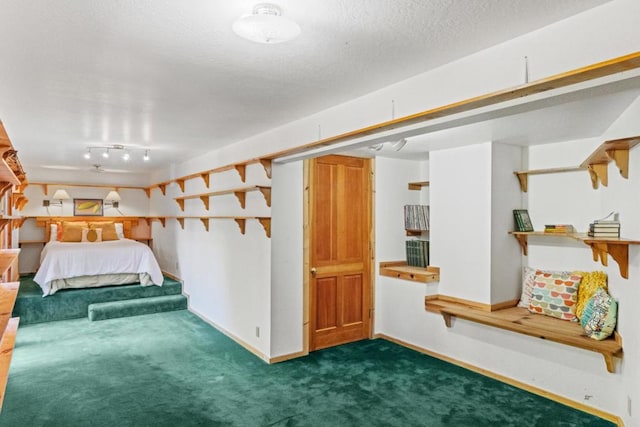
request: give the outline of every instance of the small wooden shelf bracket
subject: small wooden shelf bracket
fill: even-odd
[[[207,189],[209,189],[210,185],[210,172],[208,171],[200,174],[200,176],[203,180]]]
[[[158,188],[159,188],[162,194],[162,195],[166,195],[166,183],[161,183],[163,184],[158,184]]]
[[[270,159],[260,159],[259,161],[260,163],[263,167],[266,175],[270,180],[272,176],[272,160]]]
[[[182,230],[184,230],[184,218],[177,217],[176,219],[180,225]]]
[[[603,266],[608,266],[608,255],[609,253],[619,266],[620,273],[623,278],[628,279],[628,244],[617,243],[613,242],[602,242],[595,240],[586,240],[585,243],[591,247],[593,255],[593,259],[596,263],[599,259]]]
[[[185,207],[184,199],[182,198],[177,198],[175,199],[181,210],[182,211],[184,211],[184,205]]]
[[[266,203],[268,207],[271,207],[271,187],[258,186],[258,190],[261,192],[265,199]]]
[[[233,166],[235,167],[234,168],[238,173],[242,182],[244,183],[246,180],[246,165],[244,164],[237,164]]]
[[[593,189],[597,189],[599,186],[599,182],[601,182],[603,186],[608,187],[608,164],[598,163],[600,164],[592,164],[588,166],[588,169]]]
[[[271,218],[263,217],[259,217],[261,218],[257,218],[260,223],[263,227],[265,231],[267,237],[270,238],[271,236]]]
[[[208,195],[202,195],[201,197],[200,195],[200,200],[201,200],[204,206],[207,211],[209,210],[209,206],[210,196]]]
[[[430,185],[430,182],[428,181],[421,181],[417,182],[409,182],[408,185],[408,189],[411,190],[421,190],[422,188]]]
[[[207,217],[203,217],[199,218],[203,224],[206,231],[208,232],[209,230],[209,218]]]
[[[242,234],[244,235],[245,234],[246,226],[246,219],[242,218],[235,218],[234,220],[238,225]]]
[[[176,182],[178,185],[182,193],[184,193],[185,185],[185,179],[177,179]]]
[[[246,192],[244,191],[237,191],[233,193],[237,198],[242,209],[245,209],[246,201]]]
[[[527,235],[518,234],[514,235],[514,236],[520,245],[522,252],[524,256],[528,256],[528,242]]]

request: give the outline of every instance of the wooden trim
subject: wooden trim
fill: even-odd
[[[519,299],[512,299],[514,300],[510,300],[504,301],[499,303],[491,304],[490,309],[490,311],[496,311],[501,310],[507,308],[516,307],[519,301]]]
[[[189,310],[203,321],[216,329],[220,332],[228,337],[257,357],[267,363],[269,364],[270,358],[259,350],[249,344],[221,326],[205,317],[205,316],[198,311],[193,308],[194,307],[189,306]]]
[[[270,358],[268,361],[269,364],[273,364],[282,362],[302,357],[308,356],[309,353],[304,351],[299,351],[301,352],[297,352]]]
[[[534,394],[555,401],[564,405],[615,423],[621,427],[625,427],[621,417],[615,415],[570,399],[565,397],[543,389],[474,365],[433,351],[387,335],[380,333],[374,336],[374,338],[384,339],[399,345],[466,369]]]
[[[310,195],[311,173],[311,164],[310,160],[304,160],[303,163],[303,323],[302,327],[303,333],[303,352],[309,353],[310,343],[310,306],[311,302],[310,295],[310,284],[312,279],[310,271],[311,267],[310,260],[311,255],[310,248],[311,232],[310,227],[311,219],[312,201]]]

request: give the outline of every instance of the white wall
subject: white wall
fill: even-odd
[[[162,269],[177,275],[184,281],[184,290],[189,296],[189,308],[255,349],[263,356],[270,356],[271,334],[271,241],[257,220],[246,220],[246,235],[241,234],[239,227],[233,219],[210,219],[208,233],[200,219],[185,219],[183,231],[175,219],[168,219],[165,228],[155,221],[153,226],[154,250]],[[210,198],[210,210],[206,210],[200,199],[186,200],[184,213],[180,210],[174,198],[183,194],[175,183],[167,187],[165,196],[157,189],[152,190],[150,215],[183,216],[272,216],[261,192],[255,191],[246,194],[246,208],[242,209],[237,198],[232,194]],[[271,185],[261,165],[255,164],[247,166],[245,184],[241,181],[238,173],[234,170],[212,175],[209,190],[205,186],[204,181],[200,178],[186,181],[184,194],[198,194],[253,185]]]
[[[286,164],[275,164],[273,168],[272,185],[273,190],[272,199],[271,279],[271,357],[275,357],[299,352],[303,347],[303,197],[303,161]]]
[[[430,235],[431,263],[441,268],[439,293],[488,304],[491,304],[491,256],[492,170],[492,143],[483,143],[476,145],[430,152],[430,180],[431,230]]]

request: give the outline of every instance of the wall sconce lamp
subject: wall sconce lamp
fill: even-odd
[[[121,197],[117,191],[113,190],[109,192],[105,198],[105,204],[104,202],[105,207],[112,207],[116,209],[119,208],[119,202],[121,199]]]
[[[43,207],[49,207],[50,205],[62,207],[63,205],[63,200],[69,200],[70,198],[69,194],[63,189],[57,189],[52,198],[53,200],[54,201],[46,200],[48,199],[43,200]]]

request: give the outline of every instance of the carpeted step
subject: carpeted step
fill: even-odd
[[[104,320],[114,318],[127,317],[148,314],[171,311],[182,310],[187,308],[187,300],[185,296],[181,295],[170,295],[164,296],[133,299],[90,304],[88,307],[88,317],[90,321]]]

